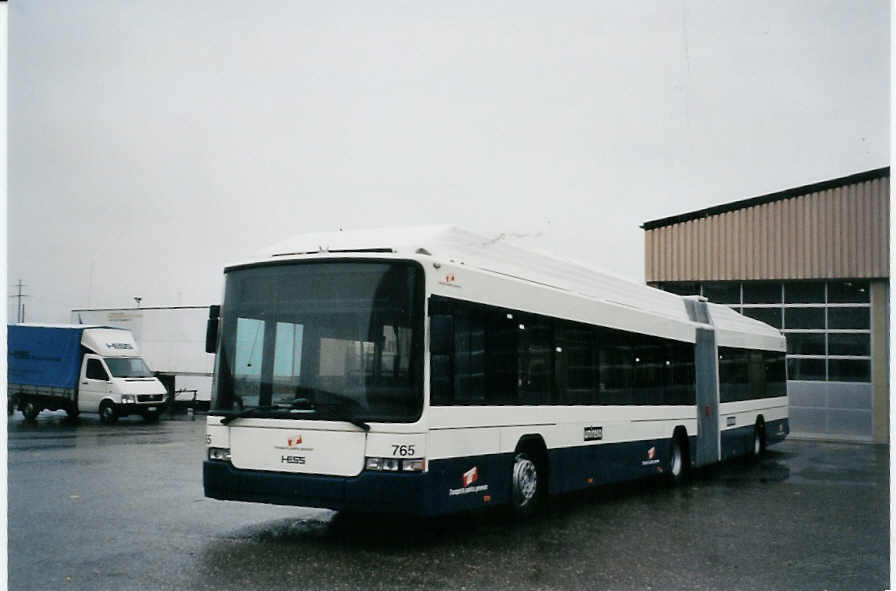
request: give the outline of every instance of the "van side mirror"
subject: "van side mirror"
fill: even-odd
[[[216,353],[218,334],[218,330],[220,314],[220,305],[211,305],[209,308],[209,317],[207,322],[206,339],[205,349],[207,353]]]
[[[430,317],[430,353],[433,355],[449,355],[453,353],[454,349],[454,320],[452,315],[436,314]]]

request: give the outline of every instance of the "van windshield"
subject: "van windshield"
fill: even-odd
[[[147,366],[142,358],[105,358],[104,360],[112,376],[120,378],[137,377],[153,377],[152,373]]]
[[[232,270],[227,272],[212,410],[238,412],[250,408],[303,408],[314,412],[308,418],[319,420],[352,418],[388,422],[412,422],[419,417],[422,407],[423,274],[418,265],[408,262],[363,261],[351,260],[270,265]]]

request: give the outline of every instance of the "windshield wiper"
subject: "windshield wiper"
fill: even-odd
[[[352,404],[359,404],[354,400],[347,396],[337,393],[315,388],[303,387],[301,389],[314,393],[325,395],[337,399],[328,403],[320,402],[313,402],[309,399],[304,397],[296,397],[290,404],[290,409],[301,409],[306,412],[313,412],[316,414],[320,414],[315,405],[338,407],[342,407]],[[370,425],[358,418],[350,415],[343,416],[336,414],[332,415],[325,415],[325,420],[342,420],[357,426],[366,432],[370,430]]]
[[[226,416],[221,420],[220,424],[227,424],[239,418],[245,418],[253,415],[260,411],[265,412],[277,410],[287,409],[279,405],[272,405],[270,406],[248,407],[234,414]]]

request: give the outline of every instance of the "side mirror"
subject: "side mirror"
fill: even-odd
[[[207,322],[206,339],[205,349],[207,353],[216,353],[218,337],[218,331],[220,312],[220,305],[211,305],[209,308],[209,317]]]
[[[430,317],[430,351],[431,355],[451,355],[454,350],[454,320],[452,315],[435,314]]]

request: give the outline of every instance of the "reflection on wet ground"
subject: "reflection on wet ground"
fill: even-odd
[[[75,425],[49,420],[26,428],[10,420],[10,588],[133,589],[178,588],[205,589],[300,588],[605,589],[883,589],[887,581],[887,448],[789,441],[770,449],[761,462],[735,461],[698,471],[689,482],[674,488],[656,479],[616,485],[553,499],[547,512],[523,524],[496,510],[426,520],[339,513],[330,511],[215,501],[202,497],[201,479],[203,423],[179,420],[146,426],[139,421],[107,427],[84,417]]]

